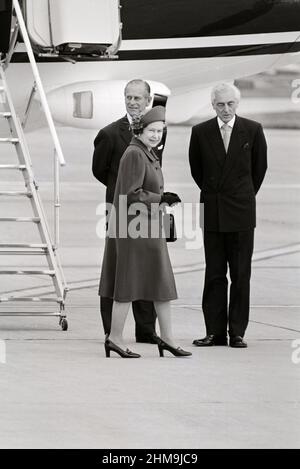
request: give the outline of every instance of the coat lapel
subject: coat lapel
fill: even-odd
[[[126,115],[125,117],[120,120],[120,135],[126,144],[127,145],[129,144],[132,138],[132,133],[130,129],[130,125]]]
[[[241,155],[243,145],[247,142],[247,134],[243,126],[240,118],[237,115],[232,131],[229,145],[223,169],[221,178],[218,186],[222,186],[222,185],[232,169]]]
[[[154,162],[158,162],[159,160],[158,158],[153,151],[149,151],[145,145],[138,138],[134,137],[133,137],[130,143],[130,145],[135,145],[142,149],[143,151],[150,161]]]
[[[214,118],[208,122],[208,126],[206,134],[212,148],[213,148],[216,159],[220,166],[223,167],[225,159],[226,159],[226,154],[223,141],[220,130],[218,125],[217,118]]]

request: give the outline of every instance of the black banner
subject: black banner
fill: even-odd
[[[204,464],[214,465],[218,463],[225,465],[227,462],[230,466],[233,462],[232,458],[237,458],[236,461],[239,466],[243,462],[247,461],[247,465],[255,463],[258,457],[260,460],[264,457],[268,457],[268,464],[272,464],[271,456],[276,457],[276,462],[280,455],[279,451],[259,450],[237,450],[236,455],[232,456],[230,450],[181,449],[177,450],[163,449],[119,449],[63,450],[19,450],[0,450],[1,461],[8,461],[11,468],[16,464],[31,467],[42,467],[45,463],[54,467],[82,467],[86,468],[103,467],[117,467],[132,468],[160,466],[178,468],[184,467],[195,468],[203,467]],[[281,453],[286,461],[287,453],[293,452],[288,450]]]

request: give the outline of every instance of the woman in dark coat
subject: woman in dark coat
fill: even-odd
[[[115,191],[113,206],[110,215],[99,289],[100,296],[113,298],[112,322],[110,335],[105,342],[106,356],[110,356],[110,351],[114,351],[124,358],[137,358],[141,356],[123,348],[123,330],[131,302],[137,300],[154,301],[162,337],[157,339],[160,355],[163,356],[163,351],[168,350],[176,356],[186,356],[192,354],[177,347],[172,336],[170,301],[177,298],[176,287],[165,238],[161,228],[162,213],[160,203],[172,204],[180,202],[178,195],[163,192],[164,181],[159,161],[152,149],[158,145],[163,134],[165,115],[165,108],[157,105],[133,124],[134,137],[121,159]]]

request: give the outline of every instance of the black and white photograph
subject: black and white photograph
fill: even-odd
[[[133,466],[143,463],[186,465],[201,464],[200,450],[225,449],[300,449],[300,210],[300,0],[0,0],[0,450],[100,450],[97,463]]]

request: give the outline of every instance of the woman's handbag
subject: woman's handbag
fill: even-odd
[[[163,220],[164,230],[167,242],[175,242],[177,239],[177,237],[174,214],[170,213],[166,213],[166,211],[163,215]]]

